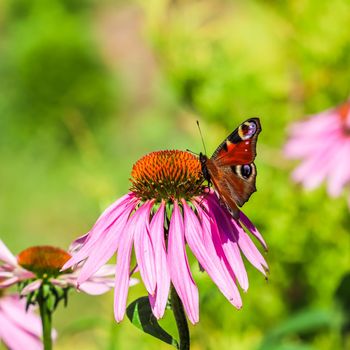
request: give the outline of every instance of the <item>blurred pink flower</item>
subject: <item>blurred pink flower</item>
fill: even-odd
[[[85,260],[78,277],[78,284],[85,282],[105,263],[117,252],[117,261],[115,279],[115,296],[114,307],[115,317],[118,322],[122,320],[125,313],[130,277],[130,266],[133,246],[141,277],[147,290],[154,315],[158,318],[162,318],[167,303],[170,285],[172,283],[183,304],[190,321],[194,324],[199,320],[198,290],[191,273],[186,251],[186,243],[200,264],[225,296],[236,307],[241,309],[242,301],[236,283],[239,283],[245,292],[248,288],[248,279],[241,255],[241,251],[253,266],[265,274],[267,269],[267,263],[246,232],[244,226],[266,248],[264,240],[255,227],[244,214],[240,213],[239,221],[234,220],[225,207],[221,206],[215,193],[202,185],[203,180],[199,160],[190,153],[178,151],[162,151],[149,154],[138,161],[133,167],[131,192],[122,197],[105,210],[89,233],[79,238],[73,246],[80,246],[79,251],[64,265],[64,269],[69,268]]]
[[[339,107],[328,110],[313,116],[308,120],[293,124],[291,128],[291,136],[285,147],[285,154],[291,158],[301,158],[303,163],[293,172],[292,177],[296,182],[301,182],[305,188],[310,190],[319,186],[323,181],[327,181],[327,189],[330,196],[335,197],[340,195],[345,185],[350,184],[350,100]]]
[[[71,256],[70,254],[61,249],[48,246],[31,247],[23,251],[16,257],[12,254],[0,239],[0,289],[5,288],[20,282],[28,282],[21,292],[23,296],[40,288],[44,277],[48,276],[51,283],[60,287],[65,288],[69,287],[78,288],[77,279],[80,268],[78,267],[63,274],[59,272],[63,265]],[[80,290],[92,295],[98,295],[106,292],[114,286],[114,265],[100,266],[98,270],[79,286]]]
[[[42,329],[40,318],[29,308],[27,312],[25,309],[26,300],[21,300],[18,295],[9,295],[5,296],[0,294],[0,341],[4,343],[10,350],[41,350],[43,347],[41,339]]]

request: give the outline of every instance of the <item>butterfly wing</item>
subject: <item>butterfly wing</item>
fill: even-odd
[[[243,123],[229,135],[217,149],[211,158],[207,160],[206,165],[211,179],[221,199],[232,213],[233,217],[238,218],[239,211],[237,206],[242,206],[250,197],[252,193],[256,191],[255,183],[256,181],[256,168],[253,162],[256,156],[256,144],[258,135],[262,129],[258,118],[251,118]]]
[[[256,146],[257,138],[261,130],[261,125],[258,118],[251,118],[244,122],[236,129],[221,143],[212,156],[211,159],[215,162],[217,166],[249,164],[253,162],[256,156]]]

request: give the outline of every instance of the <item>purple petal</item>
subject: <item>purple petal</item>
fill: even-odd
[[[239,219],[241,222],[249,231],[261,244],[266,251],[268,250],[267,244],[266,243],[264,239],[260,233],[254,225],[245,214],[241,211],[240,210]]]
[[[201,265],[209,275],[225,296],[232,304],[240,308],[242,305],[240,295],[234,280],[226,268],[226,265],[221,263],[220,258],[217,254],[213,241],[214,237],[210,235],[209,239],[207,238],[210,233],[206,228],[211,224],[208,222],[202,226],[194,212],[183,199],[185,236],[187,242],[193,253]],[[209,221],[209,217],[203,212],[201,216],[203,220]],[[220,238],[216,237],[219,244]]]
[[[142,229],[142,226],[145,225],[145,217],[144,212],[150,213],[147,205],[143,204],[140,208],[139,207],[129,220],[127,225],[123,231],[118,251],[116,270],[115,277],[116,275],[115,283],[114,306],[114,313],[116,321],[119,322],[123,319],[125,313],[128,291],[130,280],[130,276],[129,272],[132,247],[135,232]]]
[[[170,223],[168,242],[168,256],[167,256],[171,279],[174,286],[183,304],[190,321],[194,324],[198,322],[199,318],[199,311],[198,290],[193,278],[190,270],[186,253],[184,235],[184,225],[183,220],[177,201],[174,201],[174,207]]]
[[[79,251],[81,248],[87,241],[90,235],[90,232],[87,233],[79,237],[73,241],[69,247],[68,252],[72,254],[75,252]]]
[[[154,294],[156,286],[155,261],[154,251],[151,240],[150,235],[149,224],[150,212],[153,205],[153,201],[149,201],[142,206],[143,210],[139,214],[140,216],[138,220],[143,221],[143,225],[139,225],[139,229],[135,231],[134,240],[134,249],[136,258],[140,272],[141,277],[149,294]]]
[[[230,221],[235,228],[235,234],[238,240],[239,247],[250,263],[265,275],[268,270],[268,266],[265,260],[250,238],[240,225],[233,219]]]
[[[170,277],[168,265],[167,260],[166,249],[164,237],[164,215],[165,205],[163,200],[157,212],[153,217],[150,227],[150,232],[155,254],[155,262],[156,284],[157,282],[156,292],[154,296],[150,295],[150,302],[152,309],[153,313],[158,319],[163,317],[167,302],[169,293],[170,285]]]
[[[238,244],[237,239],[234,234],[232,225],[230,221],[231,217],[227,210],[221,206],[217,199],[215,195],[207,196],[208,209],[208,213],[212,220],[212,230],[217,230],[219,234],[223,251],[224,251],[225,255],[230,267],[233,271],[239,283],[244,290],[248,290],[248,278],[246,270],[241,256],[240,251]]]
[[[0,261],[2,261],[8,264],[13,267],[18,266],[16,257],[14,256],[6,246],[0,238]]]

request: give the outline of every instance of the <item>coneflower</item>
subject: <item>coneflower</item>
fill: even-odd
[[[78,284],[84,283],[104,264],[117,253],[114,311],[116,320],[121,321],[124,317],[131,274],[137,269],[130,267],[133,250],[136,258],[137,266],[148,294],[153,313],[156,318],[161,318],[165,311],[171,284],[181,300],[190,321],[194,324],[199,321],[199,311],[198,290],[190,269],[186,249],[186,243],[201,266],[208,274],[228,300],[237,308],[241,308],[242,302],[237,285],[237,281],[245,292],[248,287],[248,280],[241,254],[242,252],[253,266],[265,274],[267,269],[267,263],[247,233],[254,235],[266,249],[264,240],[256,228],[244,214],[240,211],[239,220],[235,220],[220,202],[213,190],[203,185],[203,177],[200,163],[197,157],[187,152],[174,150],[153,152],[143,157],[134,164],[131,174],[132,185],[130,191],[106,209],[89,232],[77,240],[80,249],[64,266],[64,270],[84,261],[78,279]]]

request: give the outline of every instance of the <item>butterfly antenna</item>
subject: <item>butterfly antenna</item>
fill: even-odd
[[[189,149],[186,149],[186,151],[191,153],[197,156],[198,156],[200,155],[196,153]]]
[[[198,120],[196,121],[197,125],[201,138],[205,153],[206,154],[207,154],[206,147],[205,145],[203,136],[201,130],[200,125]]]

